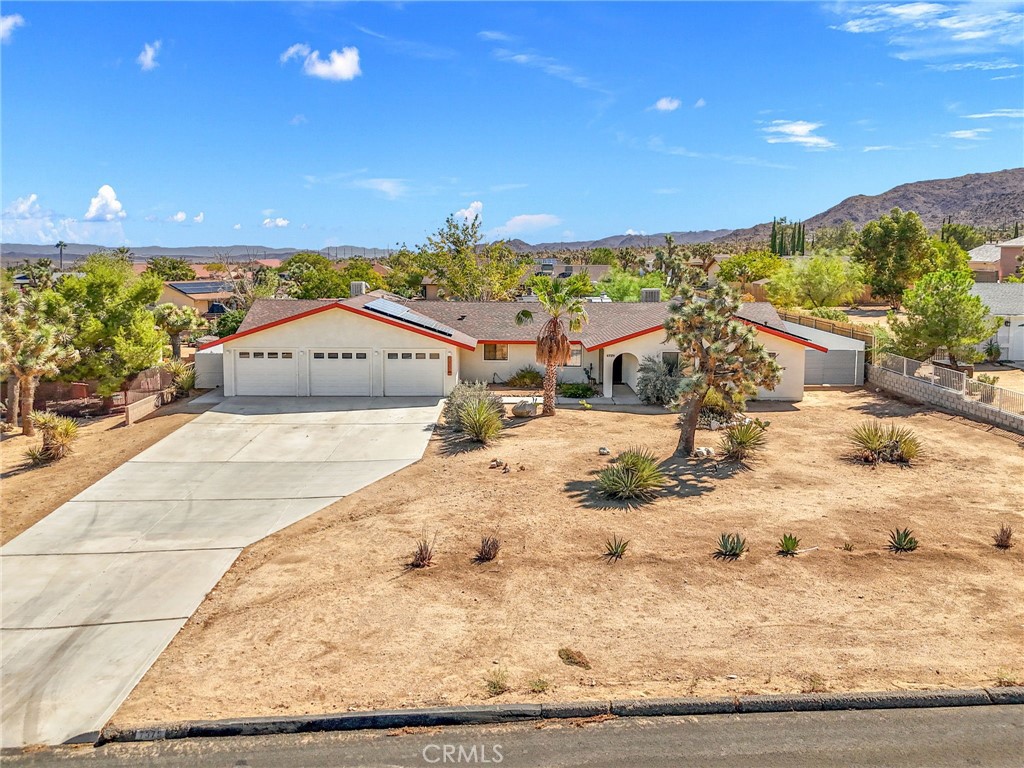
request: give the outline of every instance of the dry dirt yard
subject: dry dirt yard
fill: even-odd
[[[186,401],[178,401],[158,410],[149,417],[130,427],[125,427],[122,415],[82,421],[73,454],[54,464],[34,467],[23,456],[25,449],[41,444],[41,437],[25,438],[20,432],[4,434],[0,449],[2,464],[0,503],[0,543],[7,542],[122,464],[198,415],[186,412]]]
[[[668,457],[678,438],[674,416],[562,410],[556,417],[516,424],[494,447],[460,452],[436,433],[422,461],[247,549],[113,718],[121,726],[176,720],[468,703],[833,690],[919,689],[993,684],[999,675],[1023,675],[1024,544],[1006,552],[993,547],[992,534],[1003,521],[1024,534],[1024,448],[1013,439],[863,391],[812,392],[797,406],[752,407],[771,422],[768,453],[743,471],[686,461],[669,466],[678,482],[662,499],[632,510],[606,502],[592,493],[592,473],[608,464],[598,446],[618,451],[639,441]],[[882,416],[915,429],[929,452],[914,468],[871,467],[848,460],[842,437],[853,424]],[[723,530],[743,533],[750,553],[735,563],[713,560],[714,544]],[[887,532],[910,526],[922,542],[919,551],[899,556],[886,551]],[[416,538],[436,536],[433,568],[405,570]],[[479,566],[470,561],[482,535],[494,533],[504,541],[498,560]],[[775,544],[783,532],[794,532],[811,551],[790,559],[775,555]],[[610,565],[600,554],[612,533],[632,541],[624,560]],[[506,671],[512,690],[488,700],[483,680],[498,670]],[[591,670],[568,666],[557,655],[564,646],[589,656]],[[494,456],[513,464],[510,474],[487,468]],[[546,694],[531,693],[530,682],[539,678],[551,683]],[[699,432],[701,445],[716,445],[713,433]]]

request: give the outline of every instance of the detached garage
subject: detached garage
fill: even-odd
[[[822,346],[827,348],[827,353],[808,348],[805,352],[804,385],[862,386],[864,382],[865,366],[865,342],[849,338],[787,321],[784,323],[788,330]]]
[[[237,332],[203,347],[219,347],[223,350],[224,394],[254,396],[446,396],[459,380],[459,351],[476,347],[476,340],[395,302],[366,294],[343,300],[257,300]]]

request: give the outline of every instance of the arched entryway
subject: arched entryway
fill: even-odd
[[[613,385],[626,385],[635,390],[637,381],[639,362],[636,356],[630,353],[622,353],[615,357],[613,362],[612,381]]]

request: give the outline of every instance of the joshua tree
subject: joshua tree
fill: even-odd
[[[665,321],[666,338],[676,342],[680,350],[680,372],[682,377],[675,407],[683,411],[682,427],[676,454],[686,456],[692,454],[700,410],[707,392],[714,389],[727,402],[755,394],[758,386],[772,389],[779,383],[781,369],[757,340],[755,329],[733,318],[741,303],[734,291],[722,283],[710,288],[704,301],[698,299],[692,286],[683,282],[679,289],[679,298],[669,305],[670,316]]]
[[[571,354],[571,346],[568,333],[578,333],[588,318],[578,284],[550,278],[534,283],[533,288],[539,303],[548,316],[536,339],[536,361],[545,366],[542,416],[555,416],[555,402],[557,379],[557,368],[568,364]],[[523,325],[533,322],[535,315],[528,309],[523,309],[516,316],[517,325]]]
[[[55,248],[59,249],[59,263],[60,271],[63,272],[63,259],[64,251],[68,244],[65,241],[61,240],[55,244]]]
[[[165,331],[169,336],[172,348],[172,357],[180,360],[181,336],[184,332],[195,330],[202,326],[203,322],[201,315],[194,308],[186,306],[178,306],[171,303],[165,303],[157,306],[154,310],[154,315],[157,325]]]

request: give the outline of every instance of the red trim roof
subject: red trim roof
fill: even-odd
[[[358,315],[433,339],[472,351],[475,347],[447,337],[432,333],[424,329],[417,328],[394,320],[341,303],[332,303],[274,321],[227,336],[199,347],[199,351],[204,350],[260,332],[264,331],[270,328],[286,324],[302,318],[309,317],[333,309],[343,309]]]
[[[810,341],[778,329],[741,318],[737,318],[742,322],[764,332],[802,345],[811,349],[828,353],[828,349]],[[664,326],[661,325],[633,333],[589,347],[584,347],[589,351],[594,351],[608,346],[655,332],[664,330]]]

